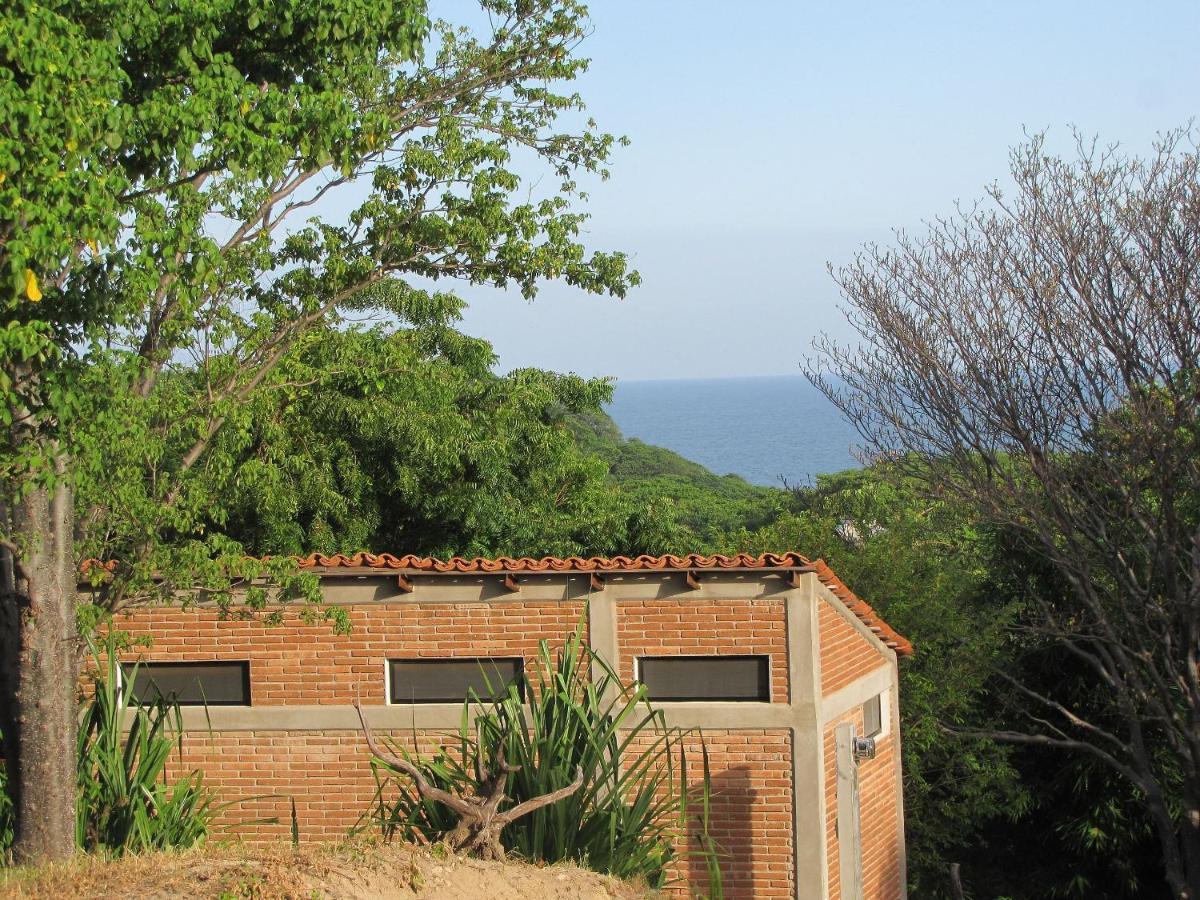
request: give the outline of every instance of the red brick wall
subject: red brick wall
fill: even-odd
[[[152,646],[136,654],[149,661],[238,659],[250,661],[252,705],[346,705],[354,702],[356,689],[360,689],[363,703],[378,704],[385,700],[385,660],[398,657],[523,656],[528,662],[536,658],[539,639],[560,645],[576,628],[584,611],[581,602],[440,604],[396,603],[350,606],[351,633],[336,635],[327,622],[309,626],[293,620],[276,627],[252,620],[222,620],[214,609],[149,608],[120,618],[117,626],[136,635],[153,636]]]
[[[621,649],[623,678],[632,679],[634,658],[643,655],[770,655],[771,701],[781,703],[789,702],[786,606],[782,599],[711,600],[668,599],[631,602],[626,600],[618,604],[618,643]]]
[[[793,794],[791,733],[786,729],[758,730],[704,730],[703,739],[709,758],[711,790],[711,836],[721,848],[721,878],[726,898],[794,898]],[[673,875],[676,880],[667,892],[681,897],[707,893],[707,870],[701,859],[691,858],[676,864]],[[683,743],[688,756],[690,788],[695,795],[703,788],[700,737],[691,736]],[[694,851],[701,846],[693,827],[689,847]],[[634,753],[648,741],[634,742]]]
[[[893,718],[887,735],[876,739],[875,759],[859,761],[859,814],[863,872],[863,895],[866,900],[898,900],[902,895],[900,876],[901,829],[898,772],[899,762],[895,737],[898,722]],[[862,707],[856,707],[825,726],[823,737],[825,781],[826,827],[830,900],[841,898],[839,843],[837,829],[838,812],[835,732],[839,723],[854,722],[856,733],[863,733]]]
[[[818,623],[820,637],[821,687],[822,696],[827,696],[877,669],[887,665],[888,660],[859,630],[828,602],[823,600],[819,602]]]
[[[202,769],[206,783],[218,788],[220,802],[252,800],[235,804],[226,810],[220,820],[227,825],[273,818],[278,821],[233,829],[231,835],[251,841],[291,840],[291,803],[294,798],[300,836],[303,842],[341,841],[369,807],[377,789],[369,763],[371,758],[358,731],[289,732],[285,731],[214,732],[197,731],[186,734],[182,770]],[[424,733],[418,736],[423,750],[434,749],[444,734]],[[379,732],[411,747],[413,732]]]

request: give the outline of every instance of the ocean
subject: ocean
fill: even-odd
[[[626,437],[665,447],[701,464],[720,475],[734,473],[755,484],[781,487],[781,475],[789,484],[807,483],[815,476],[860,466],[850,451],[858,442],[858,435],[830,402],[803,377],[795,376],[617,382],[608,411]]]

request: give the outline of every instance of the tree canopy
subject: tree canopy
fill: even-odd
[[[17,854],[26,858],[71,852],[71,800],[64,762],[74,744],[75,588],[80,547],[120,549],[120,564],[96,586],[99,606],[111,608],[194,584],[213,591],[232,578],[262,573],[219,526],[230,514],[210,485],[224,483],[251,410],[281,389],[280,365],[305,366],[303,349],[312,331],[375,316],[396,326],[433,321],[455,302],[433,288],[441,281],[509,287],[531,298],[546,278],[618,297],[639,280],[621,253],[589,252],[580,240],[586,179],[602,179],[617,139],[583,117],[583,99],[564,88],[588,65],[575,51],[588,29],[585,8],[573,0],[483,0],[480,32],[428,20],[421,0],[211,3],[159,8],[122,0],[41,4],[18,0],[0,18],[0,273],[0,297],[7,311],[0,333],[2,540],[3,732],[18,814]],[[276,565],[285,596],[305,589]],[[93,491],[107,479],[121,494]]]

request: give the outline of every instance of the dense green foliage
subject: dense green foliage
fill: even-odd
[[[425,328],[315,331],[281,361],[271,380],[229,421],[209,451],[207,477],[193,489],[206,492],[207,532],[228,536],[247,552],[264,555],[381,550],[449,555],[460,553],[534,555],[614,552],[655,543],[652,519],[606,480],[604,463],[579,451],[563,420],[572,411],[596,407],[610,395],[609,383],[532,370],[495,375],[491,347],[437,322]],[[82,495],[83,503],[124,503],[126,485],[142,486],[119,471],[141,464],[136,447],[130,457],[114,454],[93,483],[102,496]],[[107,543],[89,548],[97,555],[120,557],[126,549],[109,537]],[[195,389],[193,372],[177,375],[180,397]]]
[[[600,872],[642,879],[655,888],[666,884],[669,865],[690,855],[709,872],[709,897],[722,896],[718,859],[707,830],[709,783],[706,757],[691,769],[701,788],[689,788],[689,758],[683,744],[697,735],[669,727],[645,699],[643,687],[628,688],[605,660],[585,650],[581,627],[555,652],[543,641],[537,659],[526,673],[528,706],[522,701],[522,687],[512,683],[499,699],[483,704],[476,697],[465,704],[456,748],[442,748],[429,760],[416,760],[432,785],[459,795],[471,792],[478,784],[478,771],[493,771],[497,758],[518,769],[508,774],[505,794],[514,805],[571,785],[582,771],[582,787],[565,798],[540,808],[508,825],[502,834],[502,844],[525,860],[551,862],[571,860]],[[373,817],[386,837],[438,839],[454,828],[457,818],[442,805],[422,799],[408,777],[377,759],[372,763],[380,785]],[[394,751],[414,760],[401,747]],[[684,849],[691,841],[698,849]]]
[[[110,607],[162,592],[154,586],[196,580],[215,590],[224,572],[255,575],[242,551],[279,553],[388,546],[434,551],[584,552],[630,545],[623,531],[640,528],[641,513],[609,507],[593,461],[575,454],[551,413],[596,406],[604,385],[537,372],[492,376],[490,348],[449,328],[463,301],[414,283],[412,277],[514,286],[533,297],[542,278],[561,278],[588,291],[620,294],[637,281],[620,254],[586,254],[576,238],[584,216],[569,209],[580,193],[576,172],[601,176],[615,139],[592,128],[555,130],[558,115],[581,108],[579,99],[542,86],[571,80],[587,63],[569,53],[586,26],[583,9],[569,2],[489,3],[495,33],[476,37],[435,22],[427,58],[412,64],[420,6],[373,9],[371,16],[298,23],[278,53],[298,52],[298,59],[259,59],[255,28],[219,48],[191,42],[184,57],[253,66],[268,88],[237,100],[220,160],[201,147],[203,96],[216,103],[209,64],[186,70],[202,82],[184,108],[180,133],[159,149],[177,170],[218,168],[186,185],[170,185],[160,159],[147,159],[135,182],[152,196],[130,201],[134,228],[104,250],[73,260],[63,291],[102,295],[123,318],[86,327],[87,364],[72,377],[80,444],[73,459],[83,556],[119,558],[123,564],[105,599]],[[354,189],[364,198],[344,222],[292,224],[286,238],[271,233],[312,200],[348,188],[353,175],[369,169]],[[529,153],[554,172],[556,184],[533,198],[523,188],[513,156]],[[312,46],[291,47],[297,36],[323,39],[335,35],[328,60],[308,59]],[[312,596],[312,587],[279,571],[287,596]],[[388,325],[348,334],[334,329],[371,317]],[[217,217],[235,230],[224,242],[209,231]],[[129,136],[121,152],[147,154],[140,137]],[[42,317],[56,308],[50,293],[32,312]],[[175,571],[179,582],[150,578]],[[137,105],[128,116],[152,115]]]

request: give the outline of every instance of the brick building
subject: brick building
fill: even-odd
[[[904,896],[905,875],[896,660],[912,648],[822,564],[794,554],[753,556],[452,560],[362,555],[306,558],[301,564],[320,576],[325,603],[344,605],[353,625],[349,635],[334,634],[329,626],[230,619],[205,606],[147,608],[122,616],[118,627],[154,639],[140,654],[144,676],[187,694],[201,684],[209,709],[185,708],[185,763],[200,768],[227,798],[275,794],[242,807],[238,818],[278,817],[279,825],[256,826],[252,837],[287,837],[293,797],[302,839],[330,840],[342,837],[366,809],[376,788],[352,703],[358,691],[376,731],[435,747],[439,734],[457,729],[465,686],[484,663],[512,673],[536,654],[539,640],[561,643],[586,613],[588,641],[628,678],[641,680],[671,725],[702,729],[712,771],[714,836],[729,855],[722,866],[728,898],[895,898]]]

